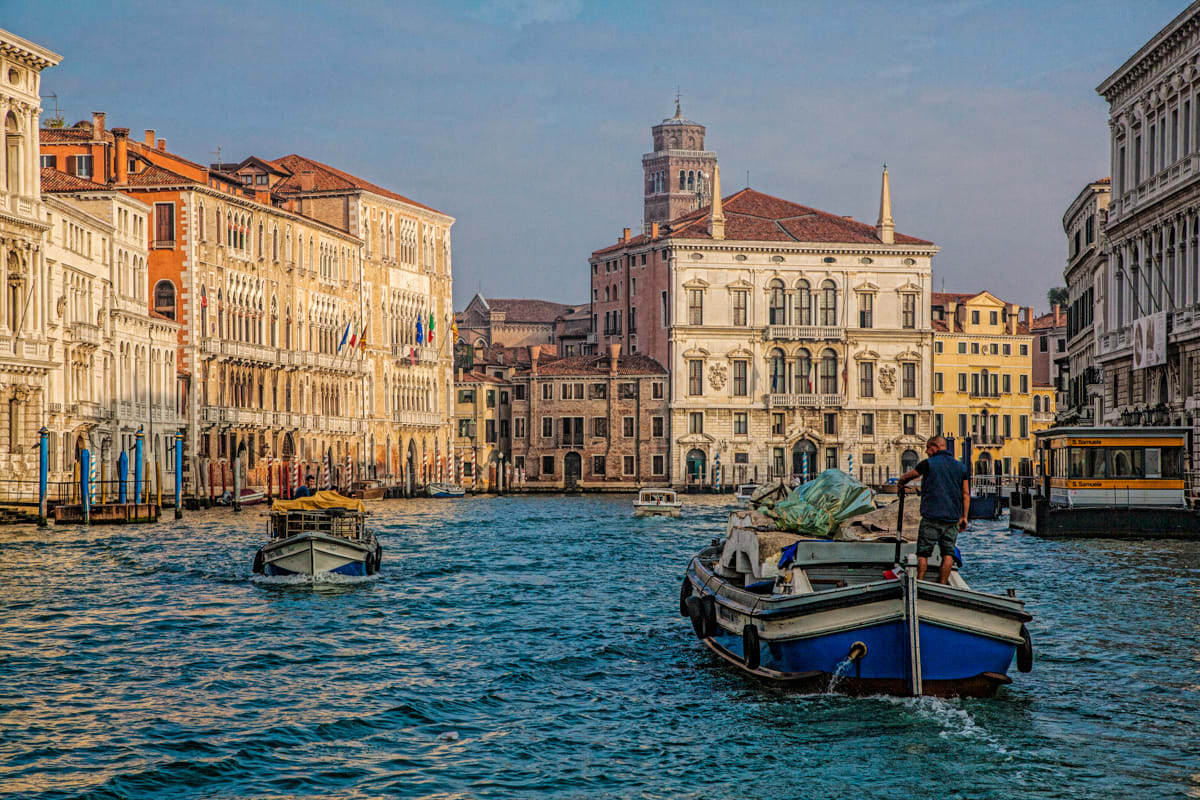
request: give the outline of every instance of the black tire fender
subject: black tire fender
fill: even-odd
[[[705,595],[701,600],[701,606],[703,613],[703,618],[705,638],[711,638],[716,636],[719,630],[716,618],[716,603],[714,595]]]
[[[689,613],[686,601],[693,594],[693,588],[689,577],[685,573],[680,590],[679,604],[680,616],[687,617]]]
[[[742,638],[743,642],[744,662],[747,668],[751,670],[757,670],[761,662],[761,657],[760,638],[757,628],[752,624],[746,624],[743,628]]]
[[[706,627],[703,615],[703,606],[702,599],[694,595],[687,597],[684,603],[687,610],[687,616],[690,618],[696,638],[703,640],[705,637],[705,631]]]
[[[1023,623],[1020,631],[1022,642],[1017,648],[1016,655],[1016,661],[1019,672],[1026,673],[1032,671],[1033,661],[1033,649],[1031,637],[1026,627]]]
[[[253,574],[261,574],[264,572],[265,562],[265,556],[261,548],[256,553],[254,558],[252,570]]]

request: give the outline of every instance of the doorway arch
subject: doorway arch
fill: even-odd
[[[571,451],[564,456],[564,484],[565,488],[574,488],[578,483],[582,473],[582,458],[579,452]]]
[[[911,449],[905,449],[901,456],[901,474],[905,473],[914,468],[919,461],[919,457],[915,450]]]
[[[698,484],[704,483],[706,472],[706,455],[701,449],[691,449],[686,456],[686,471],[689,483]]]
[[[814,477],[817,471],[816,445],[811,441],[806,439],[801,439],[794,444],[792,451],[792,474],[800,477],[802,481],[807,481]]]

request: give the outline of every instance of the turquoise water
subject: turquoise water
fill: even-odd
[[[1138,798],[1200,796],[1200,543],[1046,542],[979,522],[962,539],[966,578],[981,589],[1015,588],[1034,614],[1035,669],[991,700],[956,701],[798,696],[750,684],[706,652],[677,613],[678,585],[688,558],[722,529],[727,506],[689,497],[682,520],[632,520],[629,497],[513,497],[439,501],[381,501],[373,506],[386,553],[380,577],[312,586],[252,578],[250,569],[264,519],[251,510],[190,513],[183,522],[128,528],[0,528],[0,798],[735,798],[903,798],[918,792],[949,798]]]

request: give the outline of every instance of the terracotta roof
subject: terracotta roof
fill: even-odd
[[[983,292],[961,293],[931,292],[931,305],[938,306],[943,306],[949,302],[962,303],[981,294]]]
[[[141,172],[128,174],[128,185],[135,187],[146,187],[185,184],[198,184],[199,182],[152,163]]]
[[[1030,326],[1031,330],[1047,330],[1065,326],[1066,324],[1066,313],[1062,308],[1058,308],[1052,311],[1034,318]]]
[[[440,214],[437,210],[328,165],[293,153],[270,161],[277,167],[294,174],[279,181],[271,189],[281,193],[300,193],[300,172],[310,171],[313,173],[314,191],[323,192],[351,189],[362,189]]]
[[[949,332],[949,326],[945,320],[932,319],[931,324],[934,331],[941,332]]]
[[[746,188],[722,200],[725,219],[725,239],[736,241],[767,241],[866,244],[881,244],[874,226],[798,204]],[[660,229],[660,238],[711,239],[709,206],[673,220]],[[645,234],[594,252],[593,256],[649,241],[649,237]],[[896,244],[931,245],[929,241],[896,232],[894,239]]]
[[[84,128],[40,128],[39,133],[39,140],[44,143],[93,141],[93,132],[90,124]]]
[[[1111,184],[1111,177],[1103,177],[1093,182],[1099,184]]]
[[[42,192],[67,192],[108,190],[107,186],[77,176],[73,176],[52,168],[41,168],[40,182]]]
[[[557,318],[574,312],[579,306],[542,300],[524,299],[490,299],[486,300],[491,310],[505,312],[505,322],[553,323]]]
[[[610,360],[607,355],[589,355],[585,356],[572,356],[550,360],[539,360],[538,371],[540,376],[601,376],[609,374]],[[618,360],[618,375],[666,375],[667,371],[660,363],[651,357],[640,354],[621,355]],[[532,371],[528,368],[523,368],[518,374],[528,376]]]
[[[456,377],[456,383],[483,383],[503,385],[508,383],[507,381],[482,373],[472,371],[464,374],[460,377]]]

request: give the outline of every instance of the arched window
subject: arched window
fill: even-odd
[[[806,280],[802,280],[797,283],[795,306],[794,324],[799,325],[812,325],[812,297],[809,284]]]
[[[917,465],[919,459],[917,453],[911,449],[906,449],[901,456],[901,465],[900,469],[902,473],[907,472],[912,469]]]
[[[821,285],[820,314],[820,324],[823,326],[835,326],[837,323],[837,301],[836,284],[831,280],[826,280]]]
[[[822,354],[820,369],[820,394],[835,394],[838,392],[837,383],[837,356],[834,350],[830,349],[826,349]]]
[[[771,390],[772,393],[788,393],[786,370],[786,364],[784,354],[782,350],[777,348],[772,350],[770,354]]]
[[[209,335],[208,324],[208,311],[207,307],[208,303],[206,289],[202,284],[200,291],[200,337],[206,337]]]
[[[23,304],[25,282],[21,258],[16,252],[10,251],[8,257],[8,266],[7,321],[9,330],[14,333],[18,333],[23,321],[21,312]]]
[[[7,161],[7,166],[5,171],[7,188],[10,193],[15,194],[21,193],[20,170],[22,156],[21,149],[21,132],[16,115],[11,111],[6,115],[5,126],[5,154]]]
[[[782,280],[776,279],[769,284],[769,324],[774,325],[782,325],[786,324],[786,316],[784,285]]]
[[[197,218],[199,231],[198,230],[200,242],[206,241],[206,224],[204,204],[200,203],[198,207],[198,214]]]
[[[258,227],[257,248],[257,257],[261,259],[264,254],[263,247],[264,249],[264,230],[261,221]]]
[[[812,393],[812,362],[810,352],[806,349],[802,349],[797,352],[795,375],[795,388],[798,393]]]
[[[689,191],[694,190],[695,186],[695,175],[694,171],[689,171],[687,179],[687,187]]]
[[[1034,395],[1033,402],[1033,410],[1035,414],[1040,413],[1041,411],[1041,397],[1037,395]]]
[[[679,170],[679,190],[683,191],[686,187],[686,172],[683,170]]]

